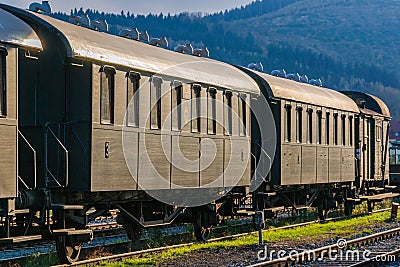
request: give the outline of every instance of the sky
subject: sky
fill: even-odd
[[[158,14],[161,12],[165,14],[169,13],[174,14],[187,11],[192,12],[215,12],[222,11],[250,3],[253,0],[66,0],[49,0],[53,12],[58,11],[62,11],[68,13],[71,9],[83,7],[85,9],[89,8],[112,13],[120,13],[123,9],[125,13],[128,11],[135,14],[144,14],[153,13]],[[0,2],[26,9],[33,2],[40,2],[42,1],[24,0],[0,0]]]

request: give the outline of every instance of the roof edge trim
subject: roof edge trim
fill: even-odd
[[[0,8],[5,9],[3,10],[7,11],[21,19],[25,22],[28,23],[34,30],[34,27],[30,24],[32,23],[39,24],[57,33],[57,35],[65,46],[67,52],[67,56],[70,57],[74,57],[74,55],[72,47],[65,35],[59,30],[44,20],[27,11],[20,8],[15,7],[0,3]]]

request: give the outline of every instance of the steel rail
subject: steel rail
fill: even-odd
[[[349,247],[360,247],[376,242],[383,240],[389,239],[395,236],[400,235],[400,227],[399,227],[370,235],[350,240],[347,240],[347,246],[344,248],[339,247],[339,244],[334,244],[317,248],[316,249],[304,251],[295,255],[280,258],[251,265],[247,267],[263,267],[267,266],[272,267],[276,267],[291,266],[295,264],[303,264],[307,262],[313,261],[310,256],[311,254],[315,258],[320,259],[328,251],[333,251],[338,252],[343,250]],[[363,264],[358,266],[364,266]]]
[[[365,267],[382,266],[382,263],[388,262],[386,261],[381,261],[381,259],[387,259],[392,255],[396,257],[396,261],[400,259],[400,249],[396,249],[396,250],[389,251],[389,252],[378,255],[370,259],[363,261],[357,263],[349,266],[350,267]]]
[[[81,261],[68,265],[56,265],[51,267],[81,266],[94,266],[103,262],[119,262],[148,253],[160,252],[163,251],[176,248],[179,248],[196,244],[196,242],[189,242],[189,243],[167,246],[131,252],[108,256],[85,260]],[[386,208],[367,213],[338,217],[326,219],[324,222],[344,220],[368,215],[372,213],[378,213],[388,211],[392,209]],[[267,232],[276,230],[289,229],[305,226],[313,224],[320,223],[320,220],[316,220],[307,222],[290,225],[279,227],[269,228],[262,231]],[[227,240],[234,239],[258,233],[258,231],[253,231],[251,232],[238,234],[221,237],[207,240],[209,242],[215,242]]]

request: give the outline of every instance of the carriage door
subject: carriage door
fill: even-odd
[[[375,179],[382,179],[382,169],[381,169],[383,157],[383,149],[382,143],[383,145],[382,125],[382,121],[375,121],[375,151],[374,155],[375,163]]]
[[[369,138],[371,133],[370,132],[370,120],[367,118],[365,116],[362,123],[363,127],[362,153],[363,155],[363,179],[364,181],[370,179],[370,143]]]
[[[355,184],[357,188],[361,188],[361,182],[360,178],[362,174],[361,165],[361,142],[362,130],[360,133],[360,118],[359,116],[355,116],[354,121],[354,141],[356,162],[355,169],[355,174],[356,180]]]
[[[367,125],[368,137],[367,144],[368,164],[368,174],[367,179],[374,179],[375,169],[375,159],[374,155],[375,147],[375,126],[373,121],[371,118],[367,118]]]

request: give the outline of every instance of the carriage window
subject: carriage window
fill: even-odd
[[[232,93],[228,91],[226,91],[225,94],[225,100],[224,111],[225,109],[224,116],[224,120],[225,134],[227,135],[231,135],[232,133]]]
[[[201,87],[197,85],[194,85],[192,89],[192,102],[191,100],[192,106],[192,132],[200,132],[201,114],[201,110],[200,101],[201,101],[200,97]]]
[[[246,136],[246,109],[247,105],[246,104],[245,95],[240,95],[239,98],[239,106],[238,104],[239,112],[239,116],[240,120],[239,124],[240,132],[240,136]]]
[[[181,130],[181,121],[182,111],[181,113],[182,107],[181,108],[182,98],[182,93],[183,87],[181,82],[175,81],[173,82],[172,95],[172,105],[171,105],[173,113],[172,114],[172,129],[175,130]]]
[[[7,114],[6,95],[6,56],[4,52],[2,51],[0,51],[0,116],[6,116]]]
[[[317,141],[316,139],[317,144],[322,144],[322,111],[317,111],[317,137],[316,135]]]
[[[330,143],[330,114],[328,111],[326,114],[326,122],[325,131],[326,145],[329,145]]]
[[[208,112],[207,116],[208,120],[208,133],[211,134],[216,134],[216,91],[214,88],[210,88],[208,91]]]
[[[291,142],[291,105],[285,105],[284,122],[285,129],[284,132],[284,138],[285,142]]]
[[[351,116],[349,116],[349,146],[353,146],[353,117]]]
[[[296,114],[296,142],[298,143],[302,143],[302,111],[303,111],[302,107],[297,107]]]
[[[342,123],[341,122],[342,130],[342,145],[345,146],[346,144],[346,122],[345,124],[346,120],[346,115],[342,115],[341,117]]]
[[[307,143],[311,143],[310,144],[313,142],[312,138],[313,130],[312,119],[313,111],[312,109],[308,109],[307,112]]]
[[[382,127],[379,125],[377,125],[376,128],[376,141],[381,141],[382,137]]]
[[[100,83],[101,91],[101,123],[106,124],[114,124],[114,100],[115,78],[115,69],[111,67],[103,67],[100,69],[101,75],[101,79]]]
[[[334,145],[338,145],[338,114],[336,113],[332,116],[334,117],[333,124],[333,133]]]
[[[140,79],[141,77],[139,73],[133,72],[128,72],[127,75],[127,102],[128,108],[127,119],[128,125],[137,126],[139,125],[139,92],[138,90],[140,86]]]
[[[162,79],[158,77],[153,77],[152,80],[151,85],[150,96],[151,104],[150,102],[151,107],[150,122],[151,126],[150,124],[151,129],[160,129],[161,127],[161,91]]]

